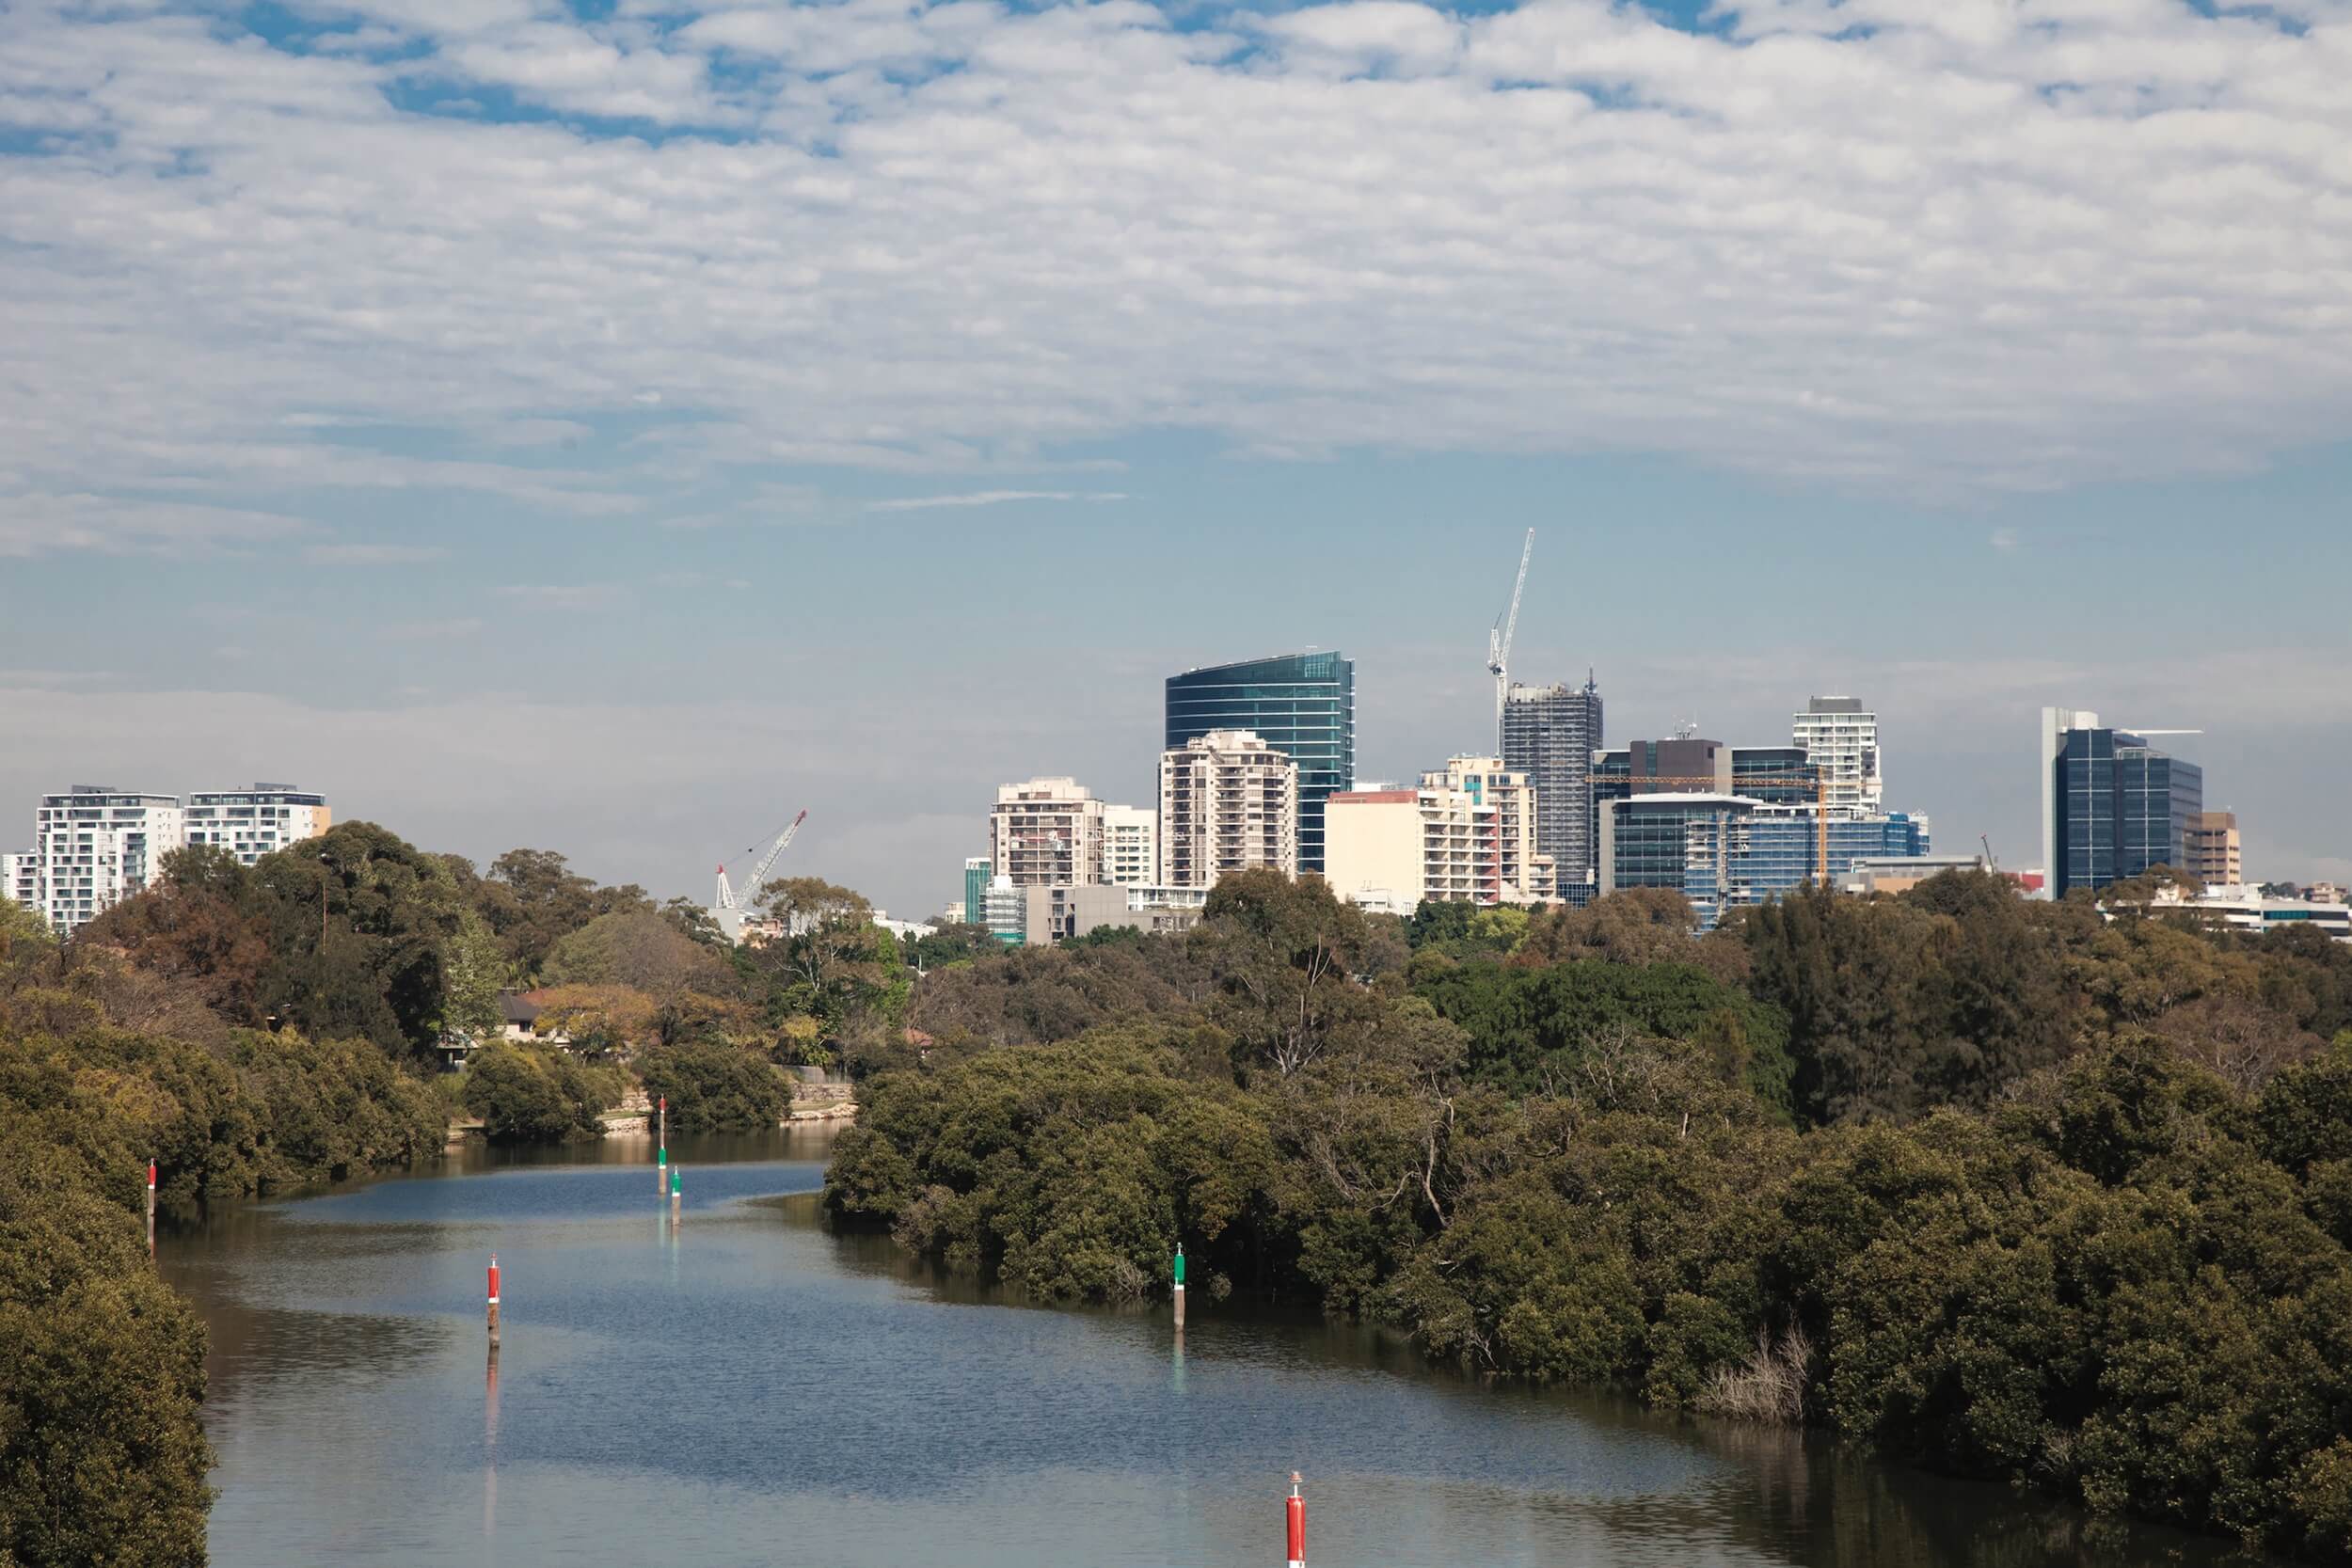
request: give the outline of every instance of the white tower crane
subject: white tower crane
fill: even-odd
[[[745,911],[750,908],[778,859],[796,834],[807,814],[804,809],[778,832],[739,894],[730,884],[724,866],[718,867],[713,914],[729,938],[739,938]],[[748,855],[759,847],[755,844],[743,852]]]
[[[1509,682],[1508,662],[1532,552],[1534,530],[1531,527],[1527,532],[1507,611],[1490,627],[1487,666],[1496,682],[1496,743],[1499,755],[1502,745],[1502,731]]]

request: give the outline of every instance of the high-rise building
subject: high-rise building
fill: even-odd
[[[1294,762],[1298,776],[1297,869],[1320,872],[1324,867],[1324,802],[1330,794],[1355,786],[1354,664],[1335,652],[1309,652],[1191,670],[1167,678],[1164,745],[1173,750],[1214,731],[1248,731]],[[1164,840],[1168,828],[1164,812],[1160,828]]]
[[[1639,794],[1688,792],[1733,793],[1767,803],[1809,806],[1815,800],[1814,769],[1802,747],[1734,747],[1710,739],[1683,736],[1631,744],[1626,747],[1595,754],[1589,786],[1595,804],[1596,822],[1610,801]]]
[[[1540,797],[1524,773],[1509,768],[1497,757],[1456,756],[1448,760],[1443,768],[1422,774],[1422,790],[1456,790],[1494,811],[1501,881],[1496,895],[1502,902],[1518,904],[1547,903],[1556,897],[1557,869],[1555,859],[1540,847]]]
[[[1590,674],[1584,687],[1512,685],[1504,705],[1502,739],[1504,766],[1524,774],[1535,793],[1538,850],[1551,858],[1557,869],[1557,895],[1579,908],[1592,899],[1597,880],[1593,812],[1589,783],[1592,756],[1604,746],[1603,704]]]
[[[243,789],[194,792],[189,798],[183,819],[188,845],[210,845],[230,851],[244,865],[255,864],[262,856],[326,832],[331,824],[331,811],[325,797],[286,784],[259,783]]]
[[[1157,876],[1157,818],[1154,810],[1119,804],[1105,804],[1104,811],[1104,880],[1115,885],[1136,886],[1151,884]]]
[[[1698,914],[1702,929],[1711,929],[1728,909],[1762,903],[1818,879],[1820,827],[1810,806],[1772,803],[1743,796],[1709,791],[1661,791],[1611,800],[1601,812],[1601,893],[1635,887],[1667,888],[1684,895]],[[1927,857],[1932,845],[1927,820],[1896,814],[1860,818],[1832,818],[1827,824],[1831,876],[1842,881],[1859,863]]]
[[[2077,887],[2093,891],[2163,864],[2186,870],[2189,820],[2203,812],[2201,768],[2151,745],[2149,736],[2196,732],[2126,730],[2101,725],[2097,713],[2045,706],[2042,711],[2041,776],[2045,896],[2061,899]]]
[[[39,857],[30,851],[0,854],[0,896],[30,908],[38,908]]]
[[[986,924],[986,903],[988,891],[993,875],[992,860],[987,856],[976,856],[965,859],[963,870],[963,892],[961,919],[964,924],[982,925]]]
[[[1824,805],[1833,816],[1855,817],[1875,816],[1882,810],[1883,796],[1876,714],[1851,696],[1815,696],[1808,699],[1807,708],[1792,716],[1792,742],[1820,772]]]
[[[1026,891],[1012,882],[1009,876],[993,876],[984,895],[982,921],[996,941],[1007,947],[1024,945],[1026,919]]]
[[[1216,730],[1168,748],[1162,753],[1159,818],[1159,884],[1181,888],[1210,888],[1227,872],[1265,866],[1294,876],[1299,872],[1299,770],[1296,763],[1248,731]]]
[[[37,812],[33,905],[60,935],[72,931],[106,908],[145,888],[159,869],[163,857],[184,844],[183,811],[179,796],[120,791],[105,785],[75,784],[66,793],[43,796]]]
[[[999,787],[989,823],[993,876],[1008,878],[1015,887],[1090,884],[1104,881],[1104,803],[1069,777],[1045,777]]]
[[[2242,841],[2233,812],[2200,812],[2190,816],[2185,827],[2184,868],[2206,886],[2235,886],[2244,884]]]

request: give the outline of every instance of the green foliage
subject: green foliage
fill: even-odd
[[[672,1127],[680,1132],[758,1130],[776,1127],[790,1098],[784,1081],[762,1055],[738,1047],[717,1043],[686,1043],[654,1048],[640,1053],[636,1069],[647,1095],[667,1098]]]
[[[1470,1076],[1518,1094],[1565,1082],[1591,1043],[1608,1036],[1628,1034],[1704,1041],[1720,1059],[1727,1081],[1744,1082],[1781,1116],[1789,1113],[1786,1017],[1687,962],[1632,966],[1588,958],[1535,969],[1470,963],[1425,977],[1414,988],[1469,1037]]]
[[[129,1568],[177,1568],[204,1560],[210,1452],[198,1416],[205,1386],[203,1327],[193,1310],[152,1274],[131,1212],[77,1186],[35,1180],[21,1164],[0,1175],[0,1561],[29,1564],[107,1564]]]
[[[602,1110],[617,1097],[613,1074],[585,1068],[564,1052],[520,1048],[501,1042],[477,1050],[468,1062],[460,1092],[463,1105],[483,1121],[484,1134],[492,1144],[557,1143],[603,1135]]]

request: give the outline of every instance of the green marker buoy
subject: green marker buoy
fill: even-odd
[[[1172,1261],[1174,1325],[1180,1332],[1185,1324],[1185,1261],[1180,1243]]]
[[[660,1195],[668,1186],[666,1146],[658,1148],[657,1168],[657,1196]]]

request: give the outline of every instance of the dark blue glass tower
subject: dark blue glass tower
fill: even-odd
[[[1299,863],[1301,871],[1324,870],[1324,805],[1330,794],[1353,788],[1355,758],[1353,663],[1335,652],[1311,652],[1190,670],[1167,679],[1164,745],[1176,748],[1214,730],[1248,730],[1295,761],[1299,771]]]
[[[2060,732],[2051,796],[2055,815],[2056,863],[2049,868],[2054,897],[2076,888],[2097,890],[2161,864],[2184,868],[2188,818],[2202,810],[2201,768],[2155,748],[2140,736],[2111,728],[2074,728]]]

